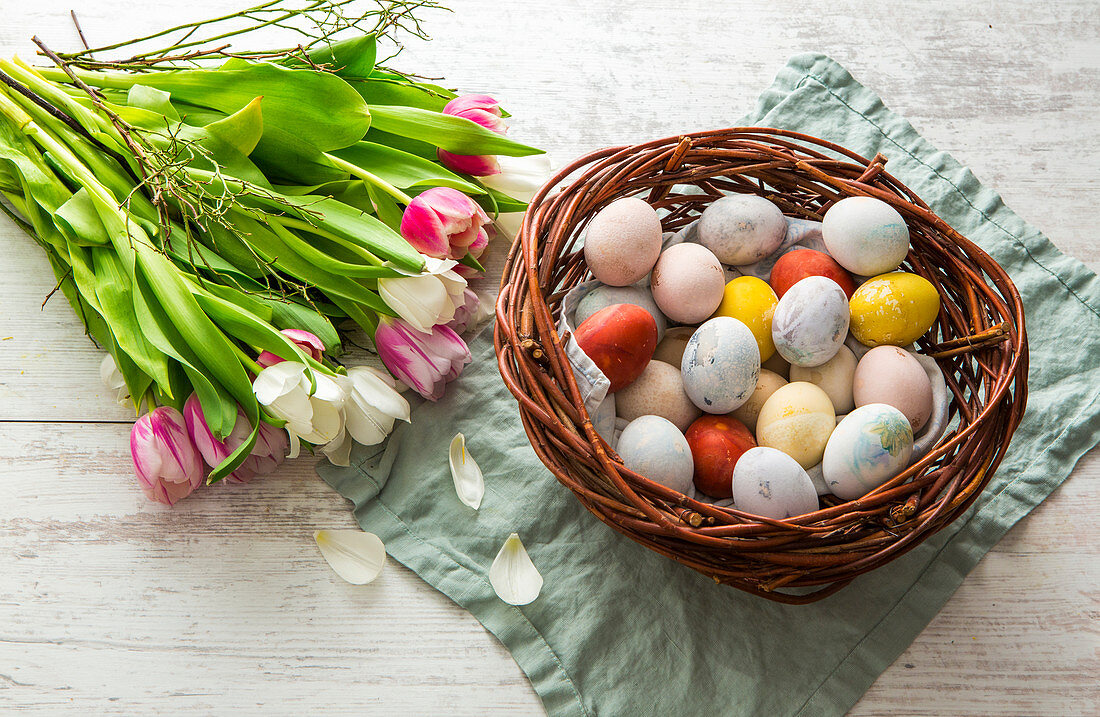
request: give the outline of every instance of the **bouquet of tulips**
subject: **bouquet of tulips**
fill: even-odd
[[[32,66],[15,57],[0,64],[0,207],[44,249],[62,291],[95,341],[109,353],[100,369],[105,381],[141,414],[130,436],[134,467],[147,496],[170,506],[206,481],[243,481],[270,471],[305,445],[346,466],[353,441],[375,445],[410,414],[404,387],[436,401],[471,358],[460,334],[479,317],[479,297],[466,286],[501,214],[520,212],[540,181],[535,149],[506,138],[504,112],[490,96],[464,95],[380,66],[379,46],[401,28],[423,35],[411,11],[431,3],[387,2],[351,16],[347,0],[269,1],[255,8],[101,48],[60,55],[34,39],[53,66]],[[228,41],[260,27],[289,27],[297,20],[313,29],[309,42],[277,50],[236,49]],[[389,373],[368,366],[344,367],[337,359],[351,330],[364,331]],[[245,28],[213,32],[212,41],[191,39],[225,21],[245,19]],[[174,31],[184,36],[165,49],[138,50]],[[124,48],[134,54],[119,61],[99,58]]]

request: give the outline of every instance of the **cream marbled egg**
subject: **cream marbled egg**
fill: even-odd
[[[767,399],[781,387],[787,384],[787,380],[775,372],[762,368],[758,376],[756,388],[744,404],[732,412],[731,416],[742,422],[751,431],[755,432],[759,413]]]
[[[760,365],[759,347],[753,334],[745,324],[731,317],[717,317],[705,322],[694,332],[685,349],[681,362],[681,372],[685,391],[693,403],[706,413],[728,414],[745,403],[756,388]]]
[[[857,361],[855,355],[847,346],[841,345],[835,356],[823,364],[813,367],[792,366],[790,370],[790,381],[803,381],[815,384],[824,390],[829,397],[837,414],[846,414],[854,408],[853,387],[854,376],[857,369]]]
[[[844,417],[836,427],[826,446],[822,461],[822,472],[825,483],[835,495],[845,500],[853,500],[863,496],[895,476],[908,465],[913,450],[913,433],[909,420],[898,409],[885,404],[878,403],[860,406]]]
[[[575,314],[574,326],[579,326],[591,315],[602,309],[615,304],[631,304],[641,307],[653,316],[657,329],[658,341],[661,341],[667,328],[667,320],[655,302],[648,287],[643,285],[619,286],[602,285],[592,289],[578,302]]]
[[[853,388],[855,406],[862,406],[875,403],[891,405],[900,410],[910,421],[914,434],[918,433],[928,420],[932,412],[933,398],[932,386],[928,375],[918,360],[906,350],[891,345],[883,345],[871,349],[861,358],[855,370]]]
[[[831,433],[836,425],[835,412],[827,394],[816,385],[805,382],[793,382],[779,388],[766,401],[761,409],[757,421],[756,434],[758,445],[780,450],[795,459],[805,470],[820,462]]]
[[[772,321],[772,335],[777,350],[790,364],[806,367],[819,366],[833,357],[846,338],[850,317],[848,300],[842,288],[833,280],[820,276],[809,276],[799,281],[786,292],[775,309]]]
[[[662,231],[660,220],[655,210],[643,200],[633,197],[617,199],[598,212],[586,230],[583,251],[586,264],[596,279],[610,286],[626,286],[639,281],[652,269],[661,251]]]
[[[671,246],[660,254],[651,274],[651,287],[652,295],[661,311],[671,320],[687,324],[697,323],[710,317],[721,302],[725,286],[725,275],[721,264],[712,252],[699,244],[683,243]]]
[[[752,264],[773,254],[782,243],[787,229],[787,221],[779,208],[766,198],[751,194],[734,194],[717,199],[705,209],[698,222],[697,239],[701,244],[711,250],[723,263],[739,266]]]
[[[802,515],[818,510],[819,505],[817,492],[805,470],[798,462],[783,452],[770,447],[754,447],[742,454],[735,466],[732,479],[733,496],[736,509],[751,514],[776,519],[783,519]]]
[[[871,197],[848,197],[837,202],[826,212],[821,228],[823,241],[833,259],[850,272],[863,276],[872,276],[892,271],[897,268],[906,257],[910,243],[908,227],[900,213],[884,201]]]
[[[635,381],[615,394],[615,403],[618,416],[631,421],[644,415],[656,415],[665,418],[671,422],[683,433],[701,413],[688,397],[683,386],[680,369],[659,360],[651,360],[642,373]]]
[[[616,450],[627,468],[651,480],[683,493],[692,490],[694,466],[689,444],[681,431],[667,419],[652,414],[632,420],[622,431],[618,438]]]

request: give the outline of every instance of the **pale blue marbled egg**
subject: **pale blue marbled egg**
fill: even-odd
[[[825,363],[835,356],[847,335],[850,317],[848,300],[842,288],[834,280],[821,276],[809,276],[799,281],[787,291],[779,301],[774,311],[772,323],[772,337],[779,354],[794,366],[815,367]]]
[[[773,254],[782,244],[787,228],[787,221],[779,208],[766,198],[751,194],[735,194],[720,198],[705,209],[698,222],[697,237],[699,243],[711,250],[722,263],[737,266],[753,264]]]
[[[746,402],[755,390],[760,368],[760,356],[759,347],[751,331],[742,321],[729,317],[716,317],[702,324],[689,339],[681,361],[681,372],[685,391],[693,403],[706,413],[725,414],[736,409]]]
[[[591,315],[602,309],[615,304],[629,304],[636,305],[642,308],[653,316],[657,327],[658,341],[662,341],[667,325],[667,320],[655,302],[648,286],[634,285],[622,287],[602,285],[592,289],[577,303],[574,326],[579,326]]]
[[[776,519],[781,519],[803,515],[817,510],[819,506],[817,492],[807,473],[797,461],[781,451],[767,447],[754,447],[742,454],[735,466],[732,479],[733,497],[736,509],[755,515]]]
[[[822,462],[822,472],[825,483],[836,496],[846,500],[856,500],[884,483],[908,466],[912,453],[914,440],[910,422],[900,410],[885,404],[869,404],[855,409],[842,419],[832,433],[826,446]]]
[[[674,424],[661,416],[648,415],[635,418],[622,430],[615,448],[627,468],[651,480],[683,493],[687,493],[691,489],[694,469],[693,459],[687,439]]]

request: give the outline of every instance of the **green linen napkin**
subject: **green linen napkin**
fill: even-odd
[[[1003,464],[972,511],[899,560],[860,578],[833,597],[809,606],[784,606],[723,587],[618,535],[585,511],[537,460],[519,423],[516,404],[498,376],[489,327],[470,342],[475,361],[439,403],[418,405],[411,426],[400,426],[385,446],[359,450],[351,468],[320,467],[323,478],[352,502],[359,525],[383,538],[389,553],[475,616],[510,649],[552,715],[653,715],[676,714],[809,715],[843,714],[921,631],[989,548],[1065,479],[1081,455],[1100,441],[1100,280],[1082,264],[1060,253],[1048,240],[1005,207],[1000,198],[951,157],[937,150],[839,65],[825,56],[809,54],[793,58],[761,98],[755,112],[738,123],[786,128],[826,138],[870,157],[880,151],[889,158],[888,169],[924,198],[940,216],[991,254],[1011,275],[1025,299],[1031,352],[1029,407]],[[488,568],[507,535],[516,530],[546,581],[540,597],[527,607],[511,607],[497,599],[487,579]],[[486,474],[487,493],[478,512],[457,499],[447,465],[448,442],[459,431]]]

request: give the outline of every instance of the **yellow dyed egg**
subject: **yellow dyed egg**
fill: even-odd
[[[756,426],[756,437],[759,445],[779,450],[790,456],[805,469],[811,468],[820,462],[831,434],[836,425],[835,413],[831,402],[824,390],[809,382],[793,382],[780,387],[766,400],[759,413]]]
[[[762,360],[768,360],[775,352],[775,345],[772,338],[772,320],[778,299],[771,287],[763,280],[752,276],[739,276],[726,283],[721,303],[713,315],[737,318],[749,328],[757,342]]]
[[[883,345],[908,346],[928,331],[938,315],[940,304],[940,297],[933,284],[923,277],[908,272],[893,272],[874,277],[860,285],[850,299],[850,329],[855,338],[865,345],[873,347]]]

